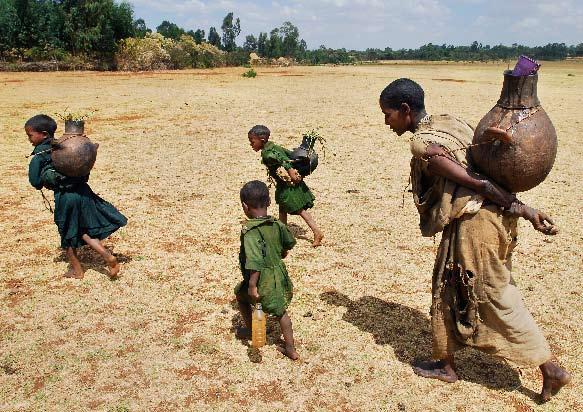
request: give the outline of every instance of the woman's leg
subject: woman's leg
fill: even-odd
[[[314,238],[312,245],[314,247],[320,246],[324,235],[320,229],[317,226],[314,219],[308,211],[302,209],[299,214],[307,224],[313,232]]]
[[[567,371],[549,360],[539,367],[543,376],[543,385],[541,393],[541,398],[543,402],[550,400],[552,396],[556,394],[560,389],[571,381],[571,376]]]
[[[85,233],[82,238],[90,247],[100,254],[109,267],[110,277],[115,278],[119,273],[120,269],[120,265],[115,256],[112,255],[102,244],[98,239],[94,239],[90,237]]]

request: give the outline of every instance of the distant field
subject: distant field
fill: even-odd
[[[521,370],[471,349],[458,353],[460,382],[450,385],[416,377],[409,362],[430,356],[429,310],[431,269],[439,240],[419,236],[418,217],[409,193],[402,194],[408,181],[410,155],[406,136],[399,138],[385,126],[377,101],[381,90],[394,78],[411,77],[425,88],[428,113],[453,113],[474,125],[498,100],[505,64],[399,64],[329,67],[260,68],[255,79],[242,78],[243,67],[200,71],[129,73],[112,72],[0,73],[1,150],[0,188],[0,411],[240,411],[569,411],[582,410],[583,343],[583,225],[580,221],[583,201],[583,62],[544,63],[539,76],[538,96],[558,131],[559,150],[554,169],[543,184],[520,197],[552,215],[562,231],[557,237],[543,237],[523,221],[514,262],[514,276],[535,319],[542,328],[559,362],[573,373],[575,380],[550,403],[539,407],[533,399],[541,384],[538,369]],[[254,124],[266,124],[272,131],[272,140],[291,148],[300,143],[302,132],[318,127],[329,144],[317,172],[306,179],[317,198],[313,213],[326,235],[323,248],[311,249],[311,233],[298,217],[290,217],[291,229],[299,239],[286,261],[296,289],[290,312],[302,360],[294,364],[274,349],[279,338],[276,323],[271,326],[270,343],[261,352],[261,363],[232,332],[239,320],[231,291],[240,278],[237,258],[242,218],[237,192],[245,181],[267,177],[258,155],[249,148],[246,133]],[[39,194],[28,184],[26,155],[32,150],[22,129],[26,118],[39,113],[54,114],[68,108],[73,111],[97,110],[86,126],[89,137],[100,143],[98,159],[89,181],[94,191],[120,208],[130,222],[106,243],[124,264],[119,281],[109,281],[97,256],[85,249],[80,253],[88,272],[82,281],[61,279],[68,266],[60,252],[57,229]]]

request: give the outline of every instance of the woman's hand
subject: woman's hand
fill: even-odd
[[[535,230],[539,231],[547,235],[555,235],[558,233],[558,229],[553,220],[548,215],[543,212],[518,202],[513,202],[509,210],[510,213],[523,218],[531,222]]]

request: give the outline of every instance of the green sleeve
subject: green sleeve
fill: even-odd
[[[295,246],[296,242],[295,238],[286,225],[281,222],[279,222],[281,236],[281,240],[282,246],[284,250],[289,250],[293,248]]]
[[[263,239],[259,235],[257,230],[250,230],[244,234],[243,244],[245,253],[244,269],[252,271],[261,271],[264,266],[264,261],[265,245]]]
[[[29,165],[29,181],[32,186],[39,190],[43,188],[43,183],[41,178],[42,164],[42,159],[38,156],[34,156],[31,161]]]
[[[262,160],[265,165],[269,167],[277,167],[281,166],[288,170],[293,167],[289,158],[286,154],[285,149],[280,150],[264,150],[262,153]]]

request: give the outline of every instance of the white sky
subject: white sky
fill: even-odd
[[[311,50],[323,44],[328,47],[364,50],[369,47],[385,49],[416,48],[426,43],[441,44],[468,45],[475,40],[486,45],[518,43],[529,46],[557,43],[576,44],[583,43],[583,0],[505,0],[292,0],[288,1],[170,0],[130,0],[134,7],[135,18],[143,18],[150,29],[155,29],[164,19],[173,22],[187,30],[202,28],[208,36],[209,26],[214,26],[220,34],[223,17],[230,11],[241,20],[241,34],[237,39],[237,44],[242,45],[247,34],[258,36],[259,32],[268,32],[289,20],[299,28],[301,38],[305,39]]]

